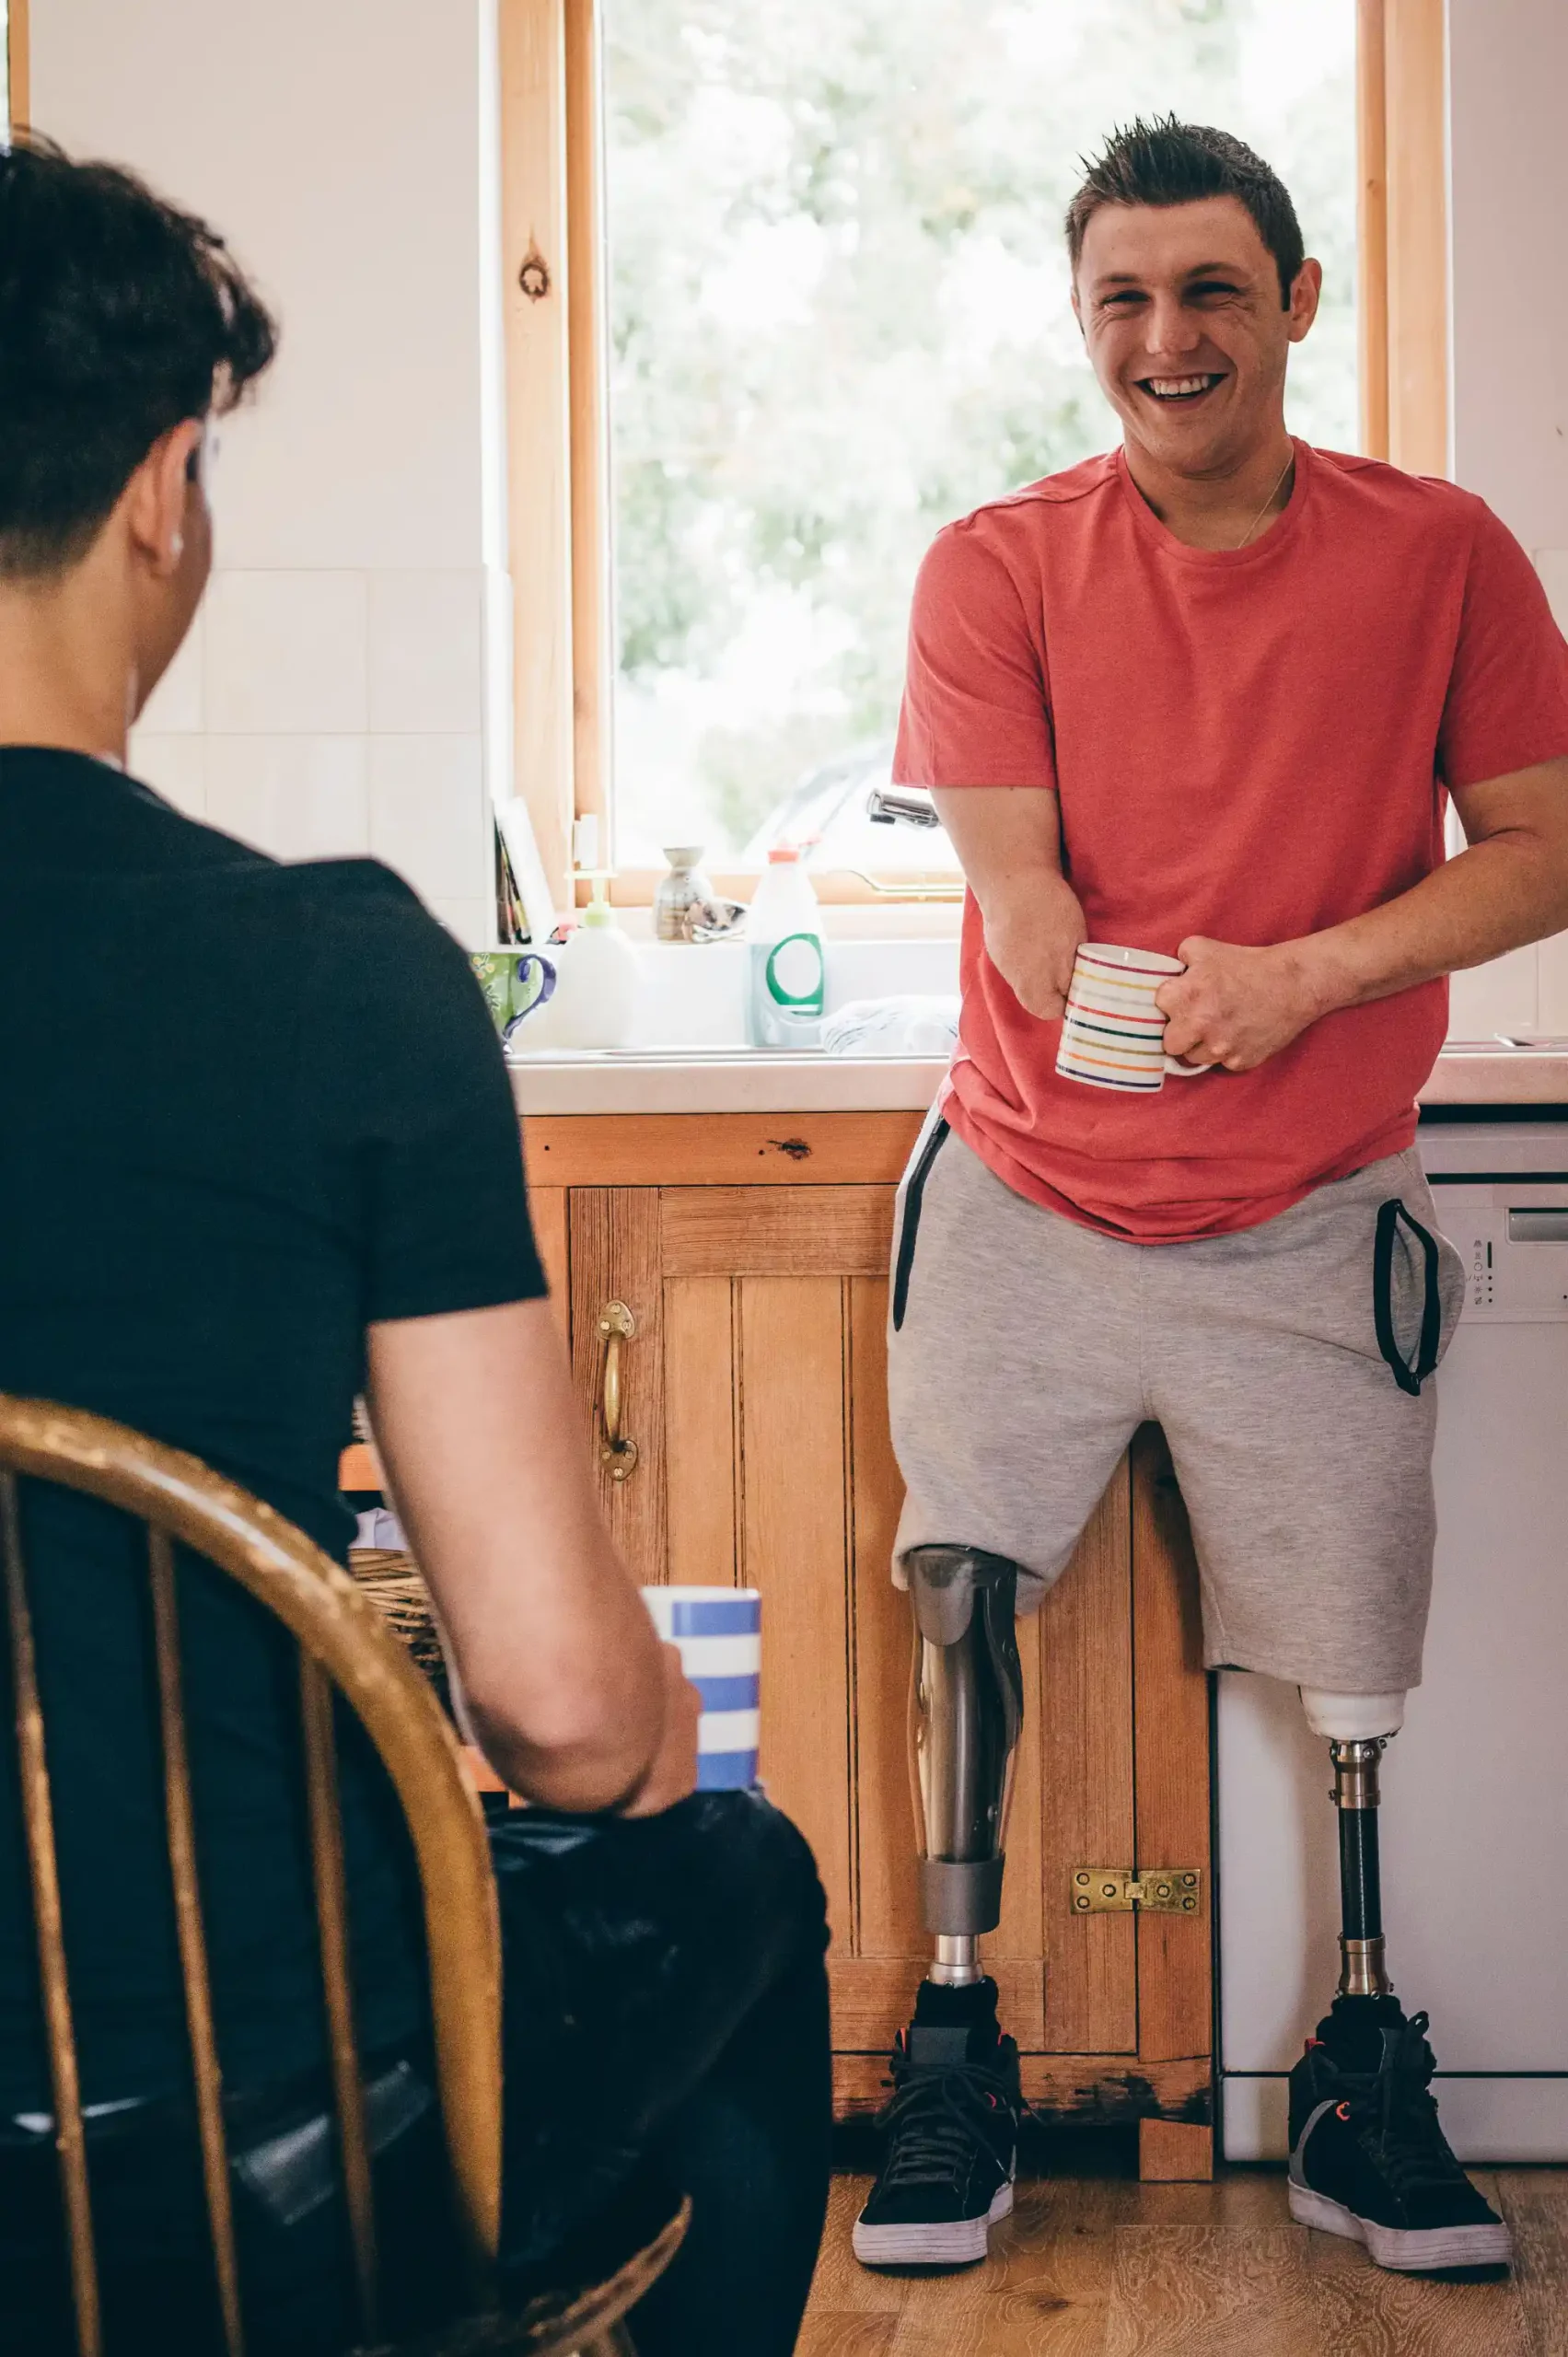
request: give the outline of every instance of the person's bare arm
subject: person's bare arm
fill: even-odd
[[[1177,945],[1189,970],[1160,988],[1158,1003],[1167,1016],[1167,1046],[1176,1055],[1243,1072],[1262,1063],[1327,1013],[1379,1000],[1450,972],[1477,965],[1568,926],[1568,759],[1561,759],[1457,790],[1453,795],[1469,848],[1384,906],[1321,932],[1271,947],[1246,947],[1194,936]]]
[[[1086,936],[1085,920],[1076,897],[1063,874],[1059,799],[1049,787],[989,787],[935,788],[934,800],[982,915],[987,954],[1027,1011],[1044,1020],[1058,1019],[1063,1013],[1076,950]]]
[[[389,1489],[438,1612],[475,1736],[503,1781],[529,1800],[567,1809],[652,1813],[694,1787],[698,1696],[682,1679],[675,1650],[660,1645],[646,1610],[603,1525],[588,1472],[586,1441],[551,1306],[542,1299],[441,1316],[383,1322],[369,1328],[367,1405]]]

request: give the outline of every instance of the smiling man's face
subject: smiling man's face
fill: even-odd
[[[1086,225],[1073,297],[1098,382],[1131,435],[1157,463],[1180,475],[1201,478],[1226,474],[1279,436],[1288,350],[1308,331],[1317,308],[1322,275],[1316,261],[1306,261],[1296,277],[1288,308],[1283,304],[1277,266],[1244,204],[1225,195],[1168,207],[1104,203]]]

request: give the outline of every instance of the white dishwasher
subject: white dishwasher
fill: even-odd
[[[1423,1684],[1410,1695],[1406,1725],[1384,1755],[1380,1839],[1389,1974],[1406,2011],[1430,2010],[1443,2122],[1459,2157],[1474,2161],[1568,2161],[1568,1120],[1423,1125],[1419,1142],[1444,1230],[1463,1254],[1470,1278],[1464,1317],[1439,1375],[1435,1472],[1438,1538]],[[1308,1734],[1295,1690],[1261,1677],[1226,1671],[1218,1678],[1216,1767],[1223,2152],[1234,2161],[1284,2156],[1286,2074],[1337,1984],[1339,1910],[1336,1829],[1327,1745]]]

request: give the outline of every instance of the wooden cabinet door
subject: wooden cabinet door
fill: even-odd
[[[854,1919],[855,1855],[853,1566],[856,1492],[851,1342],[856,1290],[884,1282],[893,1193],[889,1187],[713,1187],[570,1190],[569,1206],[574,1363],[599,1448],[605,1353],[598,1325],[606,1302],[623,1300],[638,1325],[623,1352],[626,1430],[639,1444],[637,1470],[617,1482],[601,1464],[601,1492],[612,1528],[640,1580],[754,1585],[763,1593],[762,1777],[772,1795],[801,1827],[815,1850],[842,1951]]]
[[[570,1188],[565,1197],[574,1366],[599,1454],[605,1352],[598,1319],[612,1300],[632,1310],[637,1333],[622,1349],[623,1426],[640,1451],[628,1480],[599,1476],[609,1522],[640,1581],[754,1585],[763,1595],[762,1777],[811,1841],[830,1901],[839,2108],[862,2109],[877,2101],[887,2050],[931,1953],[920,1919],[905,1731],[912,1643],[910,1608],[889,1577],[902,1490],[889,1438],[886,1380],[887,1276],[895,1190],[883,1184]],[[1207,1866],[1207,1710],[1179,1506],[1158,1434],[1150,1429],[1119,1469],[1069,1568],[1039,1615],[1020,1625],[1027,1712],[1010,1817],[1003,1922],[983,1950],[1024,2056],[1025,2091],[1047,2107],[1092,2118],[1132,2114],[1203,2078],[1208,2052],[1208,1922],[1073,1911],[1069,1876],[1082,1865]]]

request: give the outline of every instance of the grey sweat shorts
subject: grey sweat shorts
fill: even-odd
[[[1436,1409],[1434,1383],[1412,1378],[1447,1348],[1464,1295],[1462,1262],[1437,1230],[1433,1201],[1414,1150],[1373,1163],[1253,1228],[1186,1244],[1138,1245],[1086,1229],[1014,1193],[935,1114],[923,1130],[899,1195],[889,1313],[891,1436],[908,1489],[895,1553],[926,1543],[963,1544],[998,1553],[1020,1565],[1019,1608],[1033,1608],[1063,1571],[1136,1426],[1149,1419],[1164,1427],[1200,1559],[1205,1658],[1333,1692],[1389,1693],[1419,1683],[1435,1534],[1431,1464]]]

